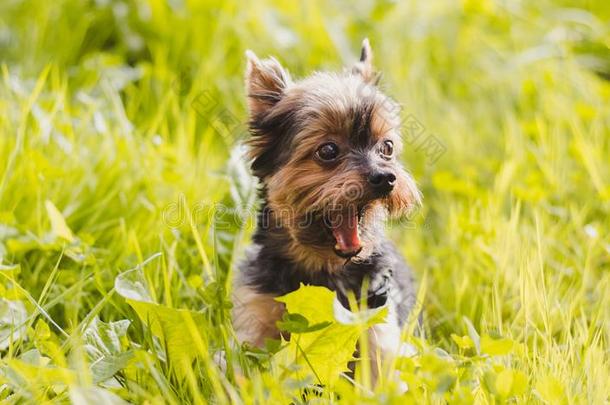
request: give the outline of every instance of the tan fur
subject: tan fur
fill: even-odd
[[[362,48],[359,62],[354,65],[352,69],[352,73],[360,75],[365,82],[375,82],[378,80],[378,76],[375,72],[372,64],[373,54],[369,42],[368,38],[365,38],[362,43]]]
[[[279,217],[283,225],[289,229],[297,222],[298,218],[313,210],[328,210],[338,206],[347,209],[357,203],[367,188],[366,180],[357,168],[351,168],[345,164],[339,164],[333,167],[322,165],[314,159],[314,155],[319,146],[326,142],[333,141],[344,151],[350,150],[349,138],[351,127],[346,117],[349,113],[349,100],[338,99],[331,105],[319,105],[315,107],[316,119],[312,119],[306,129],[295,136],[295,142],[300,146],[291,156],[290,160],[266,180],[269,205],[274,211],[283,213]],[[338,268],[345,261],[335,255],[331,246],[321,247],[313,247],[302,246],[293,239],[290,250],[295,260],[314,270],[324,268]],[[406,171],[401,168],[397,174],[398,181],[395,191],[385,200],[387,210],[393,215],[398,215],[419,203],[420,197],[414,181]],[[374,110],[371,131],[374,138],[393,140],[397,154],[402,146],[397,127],[398,123],[382,103],[389,103],[383,99],[379,99]],[[336,91],[340,94],[350,93],[345,90],[330,89],[308,82],[301,86],[322,87],[324,92]],[[354,87],[359,83],[361,87],[366,85],[354,77]],[[350,97],[359,97],[358,91],[354,90]]]
[[[240,342],[246,342],[254,346],[263,347],[265,339],[279,339],[279,333],[275,323],[281,319],[285,309],[283,304],[275,300],[273,296],[259,293],[247,286],[243,286],[236,289],[233,294],[234,307],[233,310],[233,321],[234,327],[237,333],[237,337]]]
[[[248,105],[252,114],[257,114],[262,112],[272,104],[271,100],[267,97],[276,98],[280,96],[291,81],[290,76],[282,67],[275,58],[270,58],[262,61],[258,59],[253,52],[247,50],[246,54],[248,59],[246,71],[246,87],[248,94]]]
[[[398,105],[380,92],[376,85],[379,77],[373,69],[371,47],[366,39],[363,43],[360,59],[353,68],[341,74],[319,72],[295,83],[275,58],[260,60],[249,51],[246,78],[251,136],[248,142],[253,171],[264,186],[265,203],[264,218],[272,224],[266,228],[263,249],[306,272],[326,271],[337,277],[347,261],[334,251],[335,240],[333,234],[338,230],[319,220],[335,212],[346,213],[353,220],[355,212],[360,219],[358,236],[362,246],[357,256],[348,258],[353,264],[368,259],[374,251],[384,218],[402,214],[420,203],[420,194],[412,177],[402,168],[397,159],[402,149],[399,109]],[[235,305],[233,317],[238,339],[260,347],[267,338],[279,338],[276,322],[282,318],[285,308],[270,295],[259,293],[252,287],[240,286],[234,292]],[[393,314],[393,322],[373,327],[370,332],[370,354],[373,361],[373,373],[376,377],[380,365],[375,359],[386,360],[397,354],[400,348],[400,332],[397,315]],[[396,177],[391,194],[376,194],[371,185],[371,174],[389,168]],[[334,142],[340,150],[340,156],[323,161],[315,154],[323,144]],[[316,226],[309,226],[305,236],[299,222],[311,215],[317,215]],[[274,291],[278,280],[267,276],[262,291]],[[394,143],[394,156],[387,156],[382,148],[386,140]],[[274,262],[269,266],[268,256],[261,266],[279,271],[284,270],[283,261],[276,269]],[[248,269],[259,272],[264,269],[251,263]],[[264,283],[251,275],[249,279],[257,283]]]

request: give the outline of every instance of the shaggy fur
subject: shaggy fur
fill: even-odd
[[[359,62],[351,69],[341,73],[318,72],[300,81],[294,81],[274,58],[260,60],[251,52],[247,52],[246,86],[250,116],[250,154],[254,174],[260,179],[262,206],[252,244],[240,269],[235,288],[235,325],[240,339],[259,346],[268,338],[279,337],[275,322],[282,317],[283,307],[272,298],[297,290],[301,283],[327,287],[337,292],[340,300],[347,309],[347,295],[352,292],[360,301],[363,283],[369,286],[366,298],[369,308],[389,304],[388,324],[395,333],[404,324],[414,303],[413,281],[410,270],[392,244],[383,235],[383,223],[387,215],[400,215],[419,203],[420,195],[413,180],[397,160],[401,147],[398,106],[377,88],[378,75],[373,71],[371,49],[365,39]],[[344,252],[335,232],[337,222],[357,220],[358,252]],[[321,159],[321,147],[330,142],[339,150],[337,157],[331,160]],[[387,186],[382,193],[371,181],[374,173],[382,173]]]

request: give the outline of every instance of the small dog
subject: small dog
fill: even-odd
[[[386,216],[402,214],[420,203],[420,194],[414,181],[397,160],[401,149],[399,110],[397,104],[381,93],[377,85],[379,77],[373,69],[371,48],[366,38],[362,45],[361,57],[354,67],[341,73],[317,72],[301,81],[293,81],[286,70],[273,58],[261,60],[251,51],[247,51],[246,85],[250,123],[249,149],[253,173],[260,179],[262,204],[253,241],[239,270],[234,289],[235,306],[233,316],[238,339],[262,347],[266,338],[280,338],[275,322],[281,319],[285,307],[274,298],[298,289],[301,283],[326,287],[336,292],[343,306],[348,307],[348,294],[361,300],[363,283],[368,286],[366,301],[369,308],[388,304],[389,310],[386,323],[374,327],[371,336],[374,345],[387,354],[394,354],[398,349],[401,329],[415,303],[414,282],[409,268],[395,248],[384,236],[382,227]]]

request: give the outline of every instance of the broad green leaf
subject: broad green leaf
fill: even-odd
[[[457,368],[455,360],[445,352],[437,348],[428,348],[416,361],[419,367],[417,372],[421,377],[423,382],[430,387],[430,389],[436,392],[446,392],[455,381]]]
[[[179,376],[184,376],[194,359],[199,356],[207,356],[206,320],[203,314],[190,310],[170,308],[153,302],[148,290],[150,291],[140,267],[121,274],[115,279],[115,289],[135,311],[142,322],[150,327],[153,334],[165,345],[165,349],[174,368]]]
[[[460,349],[467,349],[474,348],[474,344],[472,340],[469,336],[461,336],[461,337],[455,334],[451,334],[452,339],[457,345]]]
[[[49,219],[51,223],[51,229],[53,233],[57,236],[62,238],[70,242],[74,241],[74,236],[72,232],[68,226],[62,214],[50,200],[46,200],[45,205]]]
[[[483,380],[485,385],[489,391],[503,399],[521,395],[526,391],[528,383],[526,375],[521,371],[508,368],[504,368],[501,366],[496,366],[497,372],[490,370],[484,373]]]
[[[496,376],[495,385],[496,392],[502,397],[506,398],[510,395],[514,379],[514,374],[512,370],[508,369],[504,369]]]
[[[51,337],[51,332],[49,327],[47,323],[42,319],[38,319],[35,326],[34,333],[34,339],[37,341],[42,341],[47,339]]]
[[[520,395],[524,394],[527,388],[528,384],[528,380],[526,375],[522,371],[518,370],[513,370],[513,382],[511,391],[511,395]]]
[[[97,316],[86,329],[83,336],[87,344],[95,348],[104,354],[118,354],[123,351],[120,339],[126,335],[129,326],[131,322],[126,319],[108,323],[103,322]]]
[[[349,323],[339,321],[338,318],[345,319],[344,313],[337,317],[337,311],[345,310],[338,302],[335,293],[323,287],[302,285],[298,290],[276,299],[286,304],[287,313],[301,315],[291,318],[301,320],[299,325],[303,326],[301,318],[305,318],[309,325],[327,325],[320,328],[313,328],[303,333],[292,333],[287,347],[278,353],[275,357],[276,362],[283,365],[292,364],[301,366],[295,377],[300,379],[311,378],[317,383],[330,386],[334,385],[342,372],[348,371],[348,364],[353,358],[357,342],[362,333],[373,324],[382,322],[387,313],[387,308],[381,308],[370,310],[362,318],[363,322],[356,322],[357,316],[351,319]]]
[[[536,384],[536,390],[538,394],[542,399],[550,404],[563,404],[567,402],[565,393],[564,388],[560,381],[552,375],[548,374],[541,377]]]
[[[153,334],[159,338],[164,344],[170,360],[176,369],[180,373],[185,371],[184,367],[189,366],[195,358],[204,353],[207,345],[205,342],[206,336],[205,326],[206,322],[204,316],[200,313],[183,309],[173,309],[162,305],[135,301],[130,299],[126,299],[127,303],[135,310],[142,322],[149,325]]]
[[[85,347],[90,357],[91,363],[90,368],[95,382],[105,381],[113,376],[119,371],[126,367],[134,356],[132,351],[125,351],[120,340],[126,336],[127,329],[130,324],[130,320],[122,320],[108,323],[104,323],[96,317],[86,330],[83,335],[86,344]]]
[[[510,339],[506,338],[494,339],[487,335],[483,335],[481,339],[480,344],[481,352],[488,354],[492,356],[498,356],[505,355],[511,353],[514,345],[514,341]]]
[[[133,351],[129,350],[119,354],[113,355],[104,355],[91,364],[90,368],[94,383],[104,382],[112,377],[118,372],[126,368],[130,363],[132,359],[134,359],[135,355]]]
[[[312,325],[310,325],[308,320],[304,316],[297,314],[285,313],[281,321],[277,321],[277,325],[280,330],[292,333],[306,333],[316,331],[330,325],[332,323],[329,321],[322,322]]]
[[[292,333],[303,333],[307,329],[309,322],[305,317],[300,314],[285,313],[282,318],[282,320],[277,322],[277,325],[280,330]]]
[[[127,299],[131,299],[135,301],[144,302],[153,302],[146,280],[140,268],[140,267],[124,272],[118,275],[115,280],[115,288],[118,294]]]

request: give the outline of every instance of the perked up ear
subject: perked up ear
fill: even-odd
[[[282,98],[284,92],[291,82],[290,76],[275,58],[270,58],[261,60],[251,51],[247,49],[246,54],[247,60],[246,77],[245,77],[248,100],[248,105],[251,118],[255,117],[265,112]]]
[[[375,72],[372,63],[373,55],[368,38],[365,38],[362,42],[362,47],[359,61],[354,65],[352,69],[352,73],[355,74],[360,75],[365,82],[368,83],[376,84],[379,79],[379,75]]]

